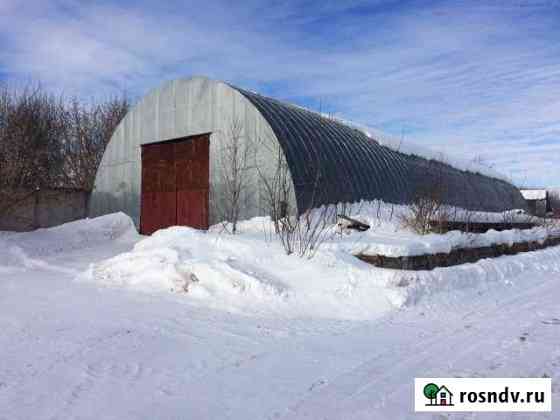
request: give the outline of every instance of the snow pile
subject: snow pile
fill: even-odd
[[[196,279],[180,260],[180,254],[175,249],[163,248],[145,252],[139,251],[121,254],[95,265],[90,268],[89,276],[96,279],[99,283],[111,285],[128,286],[141,290],[148,291],[158,290],[162,291],[187,291],[189,282]]]
[[[43,256],[61,253],[74,249],[92,247],[104,242],[121,238],[136,234],[136,230],[130,217],[123,213],[116,213],[95,218],[79,220],[51,228],[39,229],[31,232],[13,233],[4,236],[0,236],[0,240],[4,246],[9,247],[16,244],[28,254],[34,256]]]
[[[560,247],[553,247],[543,250],[518,254],[514,256],[503,256],[498,258],[484,259],[472,264],[464,264],[448,268],[439,268],[429,271],[410,272],[404,273],[400,281],[400,285],[405,296],[404,305],[413,305],[431,295],[447,293],[450,297],[465,289],[479,289],[479,294],[497,284],[511,285],[511,279],[522,278],[524,274],[542,272],[551,272],[560,273]]]
[[[346,247],[352,254],[375,255],[381,255],[393,257],[427,255],[425,254],[449,253],[455,249],[468,248],[477,248],[503,244],[511,246],[515,243],[528,242],[544,242],[549,235],[549,230],[542,227],[538,227],[528,230],[515,230],[499,231],[491,230],[485,233],[478,234],[453,231],[442,234],[414,235],[406,236],[406,235],[390,237],[374,232],[365,235],[368,237],[355,244],[350,241],[346,243],[351,245]]]
[[[0,253],[0,267],[5,269],[33,265],[38,257],[43,257],[66,253],[70,250],[91,248],[112,241],[118,240],[133,239],[138,235],[131,219],[122,212],[90,219],[86,219],[68,223],[55,227],[20,233],[11,233],[0,236],[0,248],[6,251]]]
[[[182,292],[184,298],[194,303],[222,310],[253,315],[269,315],[291,317],[318,317],[344,319],[370,319],[404,305],[414,304],[427,295],[473,287],[485,289],[494,284],[504,284],[515,274],[528,270],[560,270],[560,251],[558,247],[543,251],[483,260],[476,263],[422,272],[411,272],[378,268],[359,261],[344,249],[349,243],[346,237],[334,238],[323,247],[312,260],[286,255],[278,243],[265,241],[262,229],[271,221],[265,217],[239,223],[240,235],[220,234],[217,225],[208,233],[185,227],[175,227],[158,231],[153,235],[138,242],[131,251],[92,265],[84,277],[90,281],[113,287],[126,287],[149,292]],[[546,234],[542,228],[527,231],[491,232],[475,236],[470,245],[479,246],[489,243],[512,243],[521,240],[543,240]],[[428,235],[423,244],[416,238],[416,250],[442,252],[451,248],[452,244],[466,245],[464,236],[459,232],[451,232],[446,235]],[[398,236],[394,238],[393,250],[414,250],[411,242],[400,245]],[[387,248],[387,241],[376,245],[370,242],[369,247]],[[373,241],[375,236],[365,233],[369,241]],[[391,223],[380,221],[387,228]],[[397,231],[401,236],[405,237],[406,233]]]
[[[143,237],[137,234],[130,218],[121,213],[69,223],[58,227],[25,233],[0,236],[0,274],[12,274],[35,269],[40,269],[72,276],[79,280],[111,287],[123,287],[150,293],[179,293],[181,298],[195,305],[255,316],[316,317],[339,319],[371,319],[438,291],[507,281],[508,273],[542,267],[557,269],[560,251],[555,249],[511,257],[506,257],[427,272],[409,272],[377,268],[361,261],[351,255],[353,249],[378,249],[407,252],[445,249],[469,239],[475,247],[490,242],[510,243],[520,240],[543,240],[544,230],[493,232],[468,238],[458,232],[420,237],[400,227],[396,213],[402,209],[397,206],[362,204],[350,206],[349,210],[373,227],[365,233],[336,234],[327,240],[312,259],[286,255],[278,240],[273,236],[270,218],[262,217],[238,223],[239,235],[224,234],[222,225],[213,226],[207,233],[186,227],[175,227],[159,231],[150,237]],[[63,263],[69,254],[92,263],[86,271],[76,271],[71,260]]]
[[[395,272],[383,272],[358,260],[346,253],[326,251],[320,253],[312,260],[286,255],[277,242],[266,242],[261,233],[256,235],[248,233],[236,235],[208,233],[185,227],[173,227],[158,232],[136,244],[133,250],[91,266],[84,278],[108,286],[127,287],[150,292],[174,291],[178,292],[189,291],[183,296],[195,303],[224,310],[254,314],[274,314],[291,317],[311,316],[328,318],[361,319],[371,318],[403,304],[402,292],[385,286],[394,282]],[[261,217],[255,221],[242,223],[239,229],[256,229],[264,223]]]
[[[373,267],[352,256],[357,253],[371,253],[395,256],[447,252],[456,247],[478,247],[493,244],[545,239],[547,232],[541,228],[524,231],[490,231],[484,234],[466,234],[456,231],[441,235],[418,235],[401,227],[398,214],[406,210],[405,206],[392,206],[381,203],[358,203],[347,208],[349,213],[370,225],[371,229],[362,233],[335,233],[323,244],[313,259],[301,258],[295,255],[287,256],[274,234],[270,218],[260,217],[238,223],[238,235],[226,234],[222,225],[213,226],[207,233],[186,227],[174,227],[162,230],[137,242],[132,250],[92,265],[83,278],[106,286],[130,288],[147,292],[179,292],[189,301],[223,310],[251,314],[274,314],[291,317],[305,316],[350,319],[366,319],[376,317],[411,300],[411,290],[416,290],[423,277],[411,277],[410,273]],[[496,281],[492,278],[486,279],[486,270],[477,276],[478,268],[472,269],[462,283]],[[454,280],[464,267],[446,269],[442,282]]]
[[[408,229],[403,226],[403,219],[408,217],[410,210],[407,206],[387,204],[381,201],[363,201],[359,203],[347,204],[346,211],[351,217],[367,224],[372,228],[364,232],[349,231],[344,234],[336,235],[323,246],[333,251],[339,251],[351,254],[380,255],[395,257],[442,253],[448,253],[457,248],[473,248],[489,246],[496,244],[506,244],[511,245],[516,242],[537,241],[543,242],[549,234],[550,229],[539,227],[527,230],[517,230],[498,231],[492,230],[481,234],[452,231],[445,234],[434,234],[420,235]],[[448,212],[451,221],[466,221],[486,223],[500,223],[506,220],[512,222],[527,222],[527,216],[523,213],[511,211],[502,213],[472,212],[461,209],[454,210]]]

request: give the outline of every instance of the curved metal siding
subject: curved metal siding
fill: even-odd
[[[404,154],[380,145],[361,131],[322,116],[316,113],[232,86],[248,99],[269,123],[283,150],[292,176],[298,208],[300,212],[310,207],[341,202],[354,202],[363,199],[378,199],[394,203],[409,203],[422,186],[434,184],[441,178],[444,184],[444,199],[446,203],[473,210],[501,211],[513,208],[525,208],[526,204],[518,190],[512,185],[497,179],[456,169],[444,163]]]
[[[95,216],[122,211],[133,217],[136,225],[140,226],[142,170],[141,149],[142,145],[193,136],[210,132],[209,171],[210,182],[209,211],[209,223],[214,224],[224,220],[224,201],[225,191],[223,173],[226,149],[224,143],[233,123],[239,121],[243,130],[241,148],[248,146],[251,151],[251,163],[246,172],[247,187],[240,198],[240,219],[246,219],[265,214],[266,193],[260,177],[274,176],[274,162],[269,158],[276,155],[280,147],[275,134],[258,109],[242,94],[225,83],[200,77],[167,82],[147,95],[130,111],[117,128],[106,149],[96,175],[95,183],[89,204],[89,216]],[[297,206],[295,193],[288,197],[289,209]],[[261,139],[265,142],[258,146],[246,142],[252,139]]]

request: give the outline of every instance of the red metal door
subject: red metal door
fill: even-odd
[[[177,183],[177,224],[194,227],[200,229],[208,229],[208,206],[209,184],[209,135],[203,135],[188,139],[190,140],[175,143],[175,168]]]
[[[141,200],[141,234],[151,234],[160,229],[176,225],[184,225],[202,229],[208,229],[209,158],[209,134],[183,139],[146,145],[142,146],[142,177]]]
[[[147,145],[142,147],[142,180],[141,203],[141,233],[146,234],[150,234],[159,229],[175,225],[176,223],[176,197],[174,157],[173,147],[163,143]]]

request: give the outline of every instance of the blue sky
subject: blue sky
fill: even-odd
[[[253,90],[377,128],[410,141],[468,159],[480,159],[524,186],[560,186],[560,0],[434,1],[264,1],[150,1],[0,0],[0,78],[14,84],[39,79],[48,88],[83,97],[103,97],[124,90],[137,98],[166,80],[198,74],[224,80]]]

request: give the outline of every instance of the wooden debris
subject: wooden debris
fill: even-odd
[[[369,225],[360,221],[356,219],[351,218],[347,216],[339,214],[338,217],[338,226],[342,229],[348,229],[360,231],[361,232],[366,231],[371,228]]]

